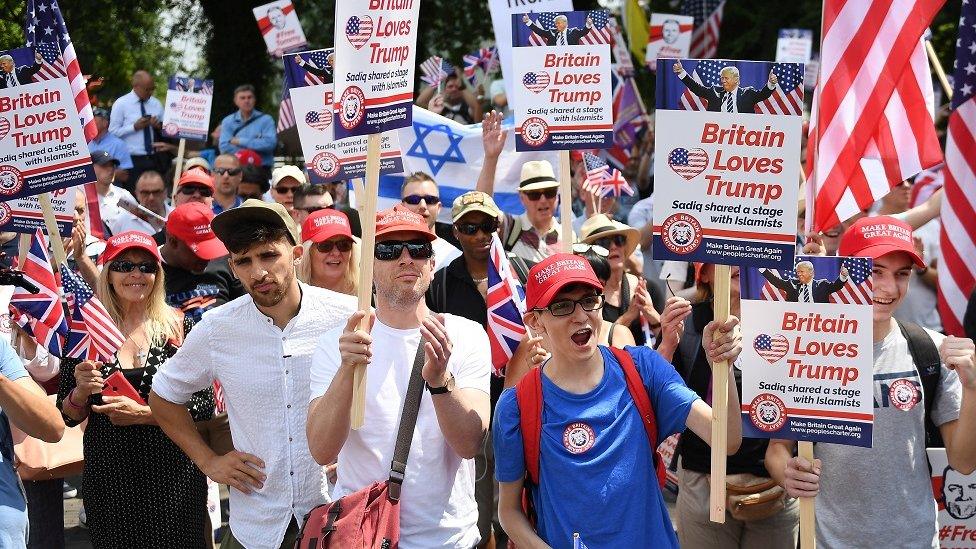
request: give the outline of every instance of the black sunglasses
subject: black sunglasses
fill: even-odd
[[[333,209],[333,206],[311,206],[307,207],[303,207],[299,208],[297,207],[294,209],[303,211],[309,214],[312,214],[318,211],[329,209]]]
[[[274,187],[275,191],[280,194],[294,194],[299,187],[297,186],[281,186],[279,185]]]
[[[213,195],[213,191],[207,187],[193,186],[188,185],[180,187],[179,192],[184,195],[191,196],[195,194],[199,194],[203,197],[210,197]]]
[[[383,261],[389,261],[398,259],[401,255],[405,247],[412,259],[430,259],[433,255],[433,250],[432,245],[429,241],[419,240],[412,240],[410,241],[385,241],[376,243],[374,254],[375,259]]]
[[[550,188],[552,189],[529,191],[525,191],[524,194],[532,201],[537,201],[543,196],[548,199],[552,199],[556,197],[558,192],[558,188]]]
[[[577,300],[566,299],[554,302],[546,307],[533,309],[537,311],[548,310],[554,317],[567,316],[574,312],[577,304],[585,311],[594,311],[602,308],[606,299],[603,294],[585,296]]]
[[[486,234],[490,235],[498,229],[499,225],[497,220],[490,220],[480,223],[473,223],[469,222],[455,223],[455,227],[462,235],[473,236],[480,230]]]
[[[224,175],[237,176],[242,172],[242,168],[214,168],[213,172],[220,175]]]
[[[317,243],[315,248],[321,253],[329,253],[334,249],[338,249],[338,251],[343,253],[351,251],[353,245],[353,241],[343,239],[345,240],[333,241],[325,241]]]
[[[109,270],[114,272],[125,273],[130,273],[136,269],[137,269],[144,274],[154,274],[158,272],[159,268],[159,264],[155,262],[146,262],[136,263],[126,260],[119,261],[116,261],[109,264]]]
[[[616,234],[611,236],[597,239],[593,241],[593,244],[600,246],[608,250],[612,244],[622,248],[626,245],[626,237],[620,234]]]
[[[402,201],[409,205],[417,205],[423,200],[428,206],[435,205],[440,203],[440,199],[438,196],[428,195],[418,195],[414,194],[403,197]]]

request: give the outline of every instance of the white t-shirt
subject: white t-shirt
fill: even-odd
[[[425,549],[434,547],[469,548],[478,544],[477,507],[474,497],[475,465],[473,460],[460,458],[448,445],[439,426],[430,393],[425,392],[422,397],[401,494],[401,549]],[[402,406],[420,337],[420,329],[394,329],[377,320],[372,329],[372,362],[367,368],[365,423],[359,430],[351,430],[338,456],[338,480],[331,496],[336,499],[388,478]],[[490,349],[487,335],[481,325],[466,319],[447,314],[444,326],[453,345],[448,367],[455,377],[456,389],[475,388],[488,394],[491,366]],[[312,399],[323,396],[339,368],[338,340],[343,330],[339,327],[322,334],[313,357],[310,375]]]

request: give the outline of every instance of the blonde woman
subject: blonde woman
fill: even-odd
[[[311,285],[350,295],[356,295],[358,291],[360,244],[354,240],[348,218],[343,212],[332,209],[323,209],[310,214],[302,224],[301,232],[304,250],[297,272],[299,280]]]
[[[204,547],[205,477],[157,425],[146,402],[156,372],[177,350],[193,322],[166,304],[160,255],[150,235],[131,230],[109,238],[100,261],[104,265],[97,279],[97,295],[126,339],[111,363],[65,358],[61,363],[58,405],[69,426],[89,419],[84,438],[85,465],[83,483],[87,524],[95,549],[133,547]],[[212,390],[198,392],[187,406],[195,421],[211,418],[214,406]],[[110,384],[124,394],[127,385],[134,389],[133,397],[103,395],[105,380],[114,374],[124,376],[124,382]]]

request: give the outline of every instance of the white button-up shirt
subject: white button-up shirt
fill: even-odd
[[[307,409],[310,398],[310,370],[312,354],[320,334],[346,321],[356,307],[355,297],[301,284],[302,296],[300,311],[282,330],[258,310],[250,296],[244,296],[208,312],[187,337],[181,349],[160,368],[153,381],[153,391],[165,400],[176,403],[185,403],[194,392],[207,388],[217,379],[221,382],[235,449],[255,455],[264,461],[267,478],[262,489],[246,494],[230,488],[231,514],[230,527],[236,539],[251,549],[278,548],[291,521],[301,522],[310,509],[329,500],[324,470],[311,456],[306,436]]]
[[[139,97],[131,91],[116,100],[111,109],[109,132],[124,141],[130,154],[134,156],[142,156],[153,153],[152,149],[146,152],[143,130],[136,130],[133,125],[143,116]],[[150,97],[145,103],[145,113],[163,120],[163,104],[154,97]],[[152,140],[156,141],[161,137],[155,128],[149,128],[152,133]]]

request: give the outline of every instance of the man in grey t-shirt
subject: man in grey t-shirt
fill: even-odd
[[[816,497],[818,545],[823,548],[878,547],[938,548],[937,518],[925,448],[924,398],[935,398],[930,417],[944,438],[950,467],[966,474],[976,469],[976,349],[972,340],[928,332],[939,350],[942,370],[937,394],[926,396],[907,343],[892,316],[907,292],[912,265],[924,265],[914,250],[910,226],[887,216],[861,219],[850,227],[840,241],[839,256],[873,256],[874,322],[874,413],[873,444],[871,448],[817,443],[814,463],[793,455],[794,441],[772,440],[766,452],[766,467],[792,497]]]

